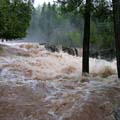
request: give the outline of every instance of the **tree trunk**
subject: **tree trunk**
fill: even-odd
[[[84,29],[83,44],[83,53],[82,68],[82,73],[84,74],[85,73],[89,73],[89,50],[90,36],[90,12],[91,0],[86,0],[85,12],[84,21]]]
[[[114,25],[115,39],[116,53],[117,66],[118,78],[120,78],[120,0],[112,0],[113,4],[113,11],[114,21]]]

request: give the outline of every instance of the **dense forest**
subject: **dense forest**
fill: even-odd
[[[34,40],[45,42],[47,42],[51,44],[61,44],[65,46],[74,47],[82,47],[83,36],[84,24],[84,8],[85,4],[83,1],[78,8],[73,10],[72,6],[67,6],[67,7],[62,4],[55,3],[53,4],[47,3],[49,4],[44,3],[43,6],[39,6],[33,10],[31,23],[30,27],[28,31],[28,38]],[[100,1],[95,1],[92,3],[91,12],[91,33],[90,42],[91,47],[98,50],[103,49],[101,50],[106,49],[113,48],[114,46],[114,39],[113,24],[112,5],[111,1],[99,0]]]

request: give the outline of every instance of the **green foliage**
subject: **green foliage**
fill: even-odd
[[[93,6],[92,17],[95,17],[97,21],[98,20],[100,22],[104,22],[110,20],[111,20],[112,16],[113,16],[112,13],[112,9],[111,5],[112,7],[111,3],[112,5],[111,1],[103,0],[94,0],[93,2]]]
[[[68,35],[72,43],[71,47],[72,46],[74,46],[72,45],[79,47],[83,46],[82,45],[81,41],[80,40],[81,37],[80,32],[76,31],[71,31],[73,32],[69,32]]]
[[[101,38],[100,37],[102,36],[98,35],[97,30],[96,24],[91,20],[91,25],[90,29],[91,27],[90,33],[90,37],[91,43],[96,44]]]
[[[74,46],[77,45],[78,47],[81,42],[82,34],[78,40],[78,33],[81,34],[80,32],[81,32],[83,28],[82,22],[83,23],[82,19],[79,15],[75,15],[71,13],[65,13],[61,12],[61,7],[58,6],[54,4],[52,6],[49,2],[48,4],[43,4],[43,6],[40,6],[33,11],[32,15],[32,19],[30,27],[28,31],[29,31],[28,37],[30,38],[37,39],[41,40],[41,39],[49,43],[50,44],[61,44],[65,46]],[[75,40],[72,39],[75,37]],[[78,42],[79,40],[79,44],[77,44]],[[35,35],[34,37],[32,36]],[[80,18],[81,20],[79,20]],[[80,30],[81,28],[81,31]]]
[[[42,6],[40,6],[34,10],[32,14],[32,18],[31,25],[29,29],[29,34],[32,38],[33,33],[36,36],[38,40],[44,40],[51,44],[61,44],[65,46],[72,46],[77,47],[82,45],[83,33],[83,26],[84,22],[83,18],[84,12],[84,4],[86,3],[77,0],[72,4],[68,2],[65,0],[65,2],[60,2],[59,6],[55,5],[56,4],[51,5],[49,2],[49,4],[45,4]],[[112,15],[111,2],[110,2],[103,0],[93,0],[91,7],[92,11],[91,16],[91,35],[90,40],[91,38],[91,44],[93,44],[93,46],[97,46],[99,49],[103,48],[108,48],[113,47],[113,43],[114,39],[113,36],[113,32]],[[73,5],[80,5],[77,8]]]
[[[27,28],[29,27],[29,22],[31,18],[32,7],[30,3],[25,3],[20,0],[15,0],[12,2],[11,2],[8,0],[4,0],[4,3],[3,1],[0,7],[0,19],[1,17],[0,22],[0,38],[8,39],[12,39],[21,38],[25,37]]]
[[[113,40],[114,42],[113,33],[113,22],[112,5],[111,1],[103,0],[92,0],[91,9],[91,35],[90,40],[91,38],[91,44],[95,45],[93,46],[98,46],[99,49],[104,48],[108,48],[113,47]],[[58,2],[61,6],[61,10],[66,14],[66,12],[71,14],[80,16],[84,16],[84,9],[85,3],[82,1],[74,0],[76,1],[66,0],[58,0]],[[79,16],[78,20],[77,20],[76,17],[72,20],[72,23],[75,23],[75,28],[78,30],[76,31],[81,33],[79,34],[83,33],[83,27],[81,24],[77,24],[79,23],[83,23],[81,18]],[[82,29],[79,30],[78,28],[82,28]],[[79,22],[77,23],[77,21],[79,21],[81,22]]]

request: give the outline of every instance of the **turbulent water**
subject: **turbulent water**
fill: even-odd
[[[0,113],[0,120],[87,120],[89,120],[85,118],[81,119],[75,115],[82,113],[84,110],[84,106],[91,97],[91,93],[97,93],[96,89],[97,90],[116,85],[118,83],[116,75],[116,61],[110,62],[103,60],[96,59],[90,58],[90,74],[85,77],[81,76],[82,58],[80,57],[72,56],[62,52],[58,53],[53,53],[46,50],[43,46],[36,43],[17,43],[7,44],[1,45],[2,47],[0,54]],[[94,120],[98,120],[100,119],[92,119]],[[101,120],[105,120],[101,118]]]

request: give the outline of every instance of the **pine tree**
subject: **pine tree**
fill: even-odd
[[[4,39],[8,39],[10,40],[18,38],[22,38],[26,36],[26,32],[28,27],[29,27],[29,23],[31,18],[32,6],[32,4],[28,2],[29,3],[25,3],[21,0],[4,0],[0,6],[0,38]]]

